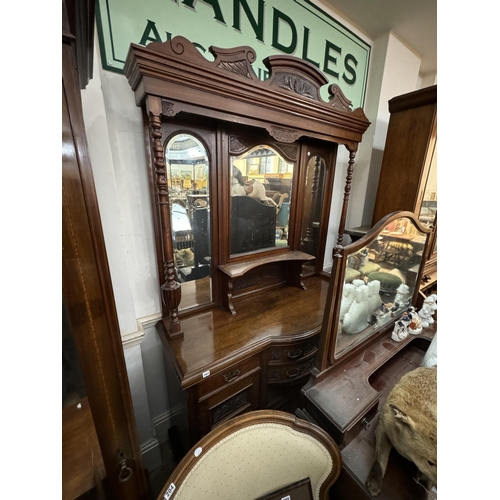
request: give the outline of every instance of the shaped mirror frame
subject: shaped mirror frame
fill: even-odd
[[[332,327],[336,330],[330,359],[332,363],[360,344],[383,330],[390,329],[393,324],[406,313],[410,315],[415,312],[413,306],[418,295],[420,279],[423,269],[423,260],[428,244],[430,229],[424,227],[412,212],[398,212],[384,218],[362,238],[354,243],[343,248],[337,246],[334,258],[334,273],[337,289]]]

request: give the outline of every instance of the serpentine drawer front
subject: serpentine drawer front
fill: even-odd
[[[292,362],[293,361],[301,361],[316,353],[318,344],[317,336],[316,338],[305,341],[301,343],[296,343],[288,345],[270,347],[269,365],[273,365]]]
[[[314,366],[314,357],[317,351],[318,339],[316,338],[307,340],[303,342],[277,346],[272,346],[269,355],[269,362],[267,374],[268,383],[274,384],[290,382],[296,379],[306,376]]]

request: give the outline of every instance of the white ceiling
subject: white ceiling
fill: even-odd
[[[437,72],[437,0],[324,0],[334,10],[338,12],[371,38],[374,39],[388,31],[392,31],[395,35],[422,58],[420,72],[424,74],[431,72]]]

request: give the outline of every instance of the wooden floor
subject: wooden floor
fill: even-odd
[[[101,486],[101,482],[106,475],[100,450],[89,404],[87,398],[82,398],[79,402],[62,409],[62,500],[73,500],[92,491],[98,490]]]

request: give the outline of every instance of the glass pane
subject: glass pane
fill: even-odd
[[[432,159],[430,168],[425,188],[424,195],[420,210],[419,219],[422,223],[428,227],[432,226],[435,220],[437,211],[437,144]]]
[[[309,160],[307,164],[304,204],[303,219],[301,235],[301,250],[317,257],[323,201],[324,189],[325,161],[320,155],[314,155]],[[314,268],[315,260],[310,262],[306,265]]]
[[[335,352],[335,359],[375,333],[396,317],[402,316],[405,311],[411,313],[410,307],[417,281],[427,234],[421,232],[410,219],[403,217],[389,223],[375,239],[362,248],[350,254],[348,245],[346,249],[346,264]]]
[[[182,310],[197,305],[211,302],[211,255],[210,232],[209,179],[209,162],[205,147],[196,137],[188,134],[178,134],[169,141],[166,148],[167,177],[168,181],[175,266],[178,280],[181,284],[182,292],[182,297],[179,309]]]
[[[235,254],[288,245],[288,238],[289,218],[294,165],[286,161],[271,147],[264,145],[259,145],[242,155],[231,157],[232,172],[231,181],[231,253]]]

